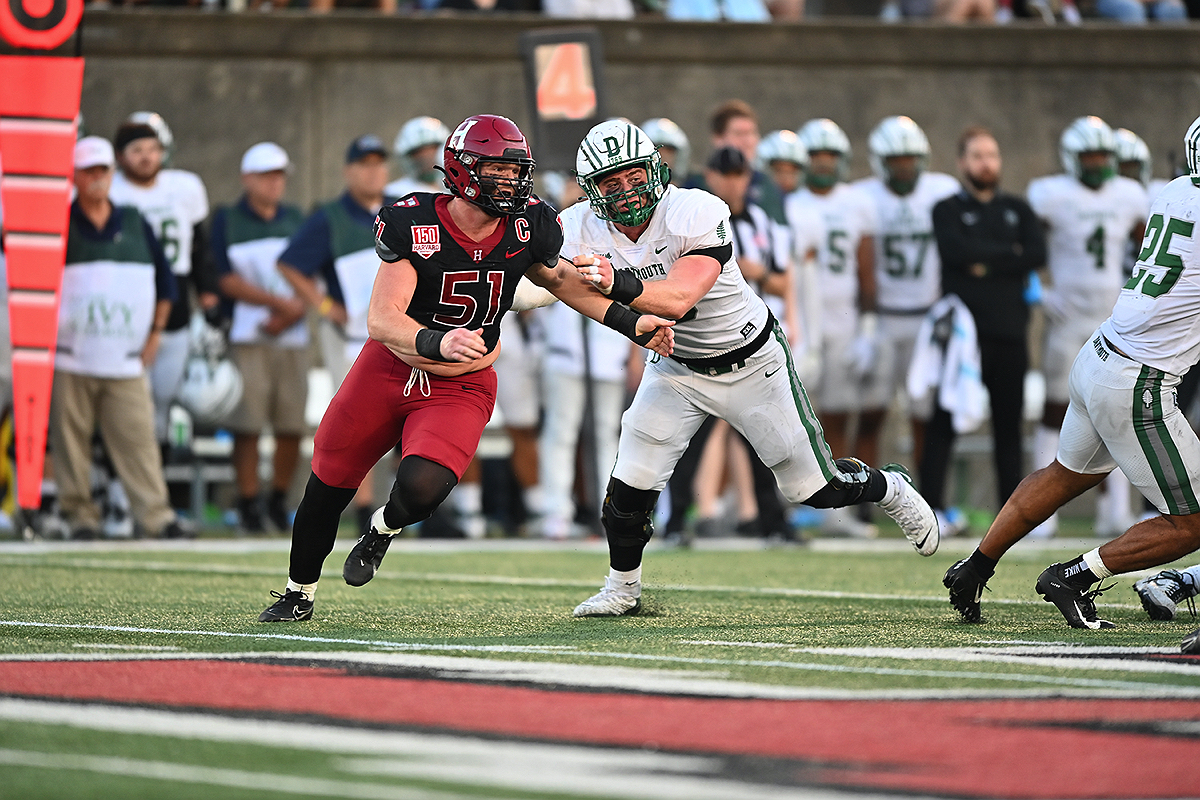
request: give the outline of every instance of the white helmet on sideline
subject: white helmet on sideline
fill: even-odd
[[[421,175],[420,166],[410,156],[413,151],[431,145],[437,145],[436,166],[442,166],[442,151],[450,134],[449,129],[439,120],[430,116],[419,116],[406,121],[395,138],[393,149],[404,175],[414,179],[426,180]]]

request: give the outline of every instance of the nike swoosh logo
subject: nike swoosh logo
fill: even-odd
[[[664,247],[654,249],[654,252],[656,255],[660,253],[668,247],[666,246],[662,246]]]
[[[1085,618],[1082,611],[1077,603],[1073,603],[1076,614],[1078,617],[1088,629],[1099,629],[1101,626],[1098,620],[1094,622]]]
[[[514,252],[506,252],[506,258],[511,258],[523,252],[527,248],[522,248]]]
[[[778,371],[779,368],[774,369],[776,370],[769,371],[765,373],[764,374],[764,378],[769,378]]]
[[[919,549],[925,546],[930,534],[928,532],[920,541],[915,544],[916,548]]]
[[[978,586],[976,590],[974,601],[977,603],[981,601],[982,593],[982,586]]]

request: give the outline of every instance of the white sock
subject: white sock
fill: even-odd
[[[633,589],[636,594],[640,594],[641,565],[630,571],[618,571],[610,567],[609,577],[608,575],[610,585],[627,589]]]
[[[532,516],[536,515],[540,515],[544,513],[542,493],[540,485],[535,485],[523,489],[522,496],[523,503],[527,514]]]
[[[373,514],[371,518],[371,524],[381,535],[394,536],[401,532],[404,528],[390,528],[386,523],[384,515],[384,510],[385,506],[381,506]]]
[[[891,503],[895,500],[902,488],[903,479],[897,474],[890,472],[882,472],[885,478],[887,486],[884,496],[876,505],[885,506]]]
[[[1059,446],[1060,431],[1040,424],[1035,432],[1033,457],[1035,469],[1040,469],[1049,465],[1056,459]]]
[[[459,514],[464,516],[482,514],[482,488],[480,483],[459,483],[452,492],[454,507]]]
[[[289,578],[284,592],[289,592],[298,591],[302,593],[305,599],[311,602],[314,598],[317,585],[317,581],[310,584],[300,584]]]
[[[1114,576],[1113,574],[1104,564],[1099,553],[1099,547],[1082,555],[1085,565],[1101,580]]]

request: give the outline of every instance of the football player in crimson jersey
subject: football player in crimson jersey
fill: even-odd
[[[447,140],[443,156],[448,194],[415,193],[382,210],[376,221],[376,249],[382,260],[367,312],[370,338],[328,408],[316,434],[311,475],[294,521],[288,582],[284,594],[258,617],[263,622],[304,620],[313,616],[313,597],[324,560],[334,547],[339,517],[369,469],[399,441],[402,457],[388,503],[374,513],[370,528],[356,543],[345,563],[342,577],[354,587],[367,583],[378,570],[392,537],[406,526],[428,518],[457,483],[471,459],[495,404],[496,378],[491,366],[497,356],[500,319],[512,306],[522,275],[578,310],[666,357],[673,351],[672,320],[636,313],[596,292],[559,253],[564,238],[554,210],[532,195],[533,160],[522,131],[505,117],[483,115],[466,118]]]

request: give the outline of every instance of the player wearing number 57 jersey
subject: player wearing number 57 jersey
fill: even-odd
[[[312,616],[313,597],[324,560],[334,547],[339,517],[370,468],[399,442],[402,455],[389,501],[371,517],[371,526],[353,548],[343,567],[344,580],[357,587],[369,582],[378,570],[392,537],[404,527],[429,517],[462,476],[476,449],[495,402],[496,380],[494,369],[501,316],[511,308],[523,275],[576,309],[666,356],[672,352],[671,321],[629,311],[595,292],[578,277],[573,266],[559,258],[563,235],[553,210],[531,195],[534,163],[523,133],[507,118],[485,115],[467,118],[449,138],[443,153],[448,195],[416,193],[381,211],[375,223],[376,251],[381,260],[367,312],[367,342],[326,411],[315,436],[312,473],[294,521],[288,587],[258,619],[265,622],[302,620]]]
[[[589,200],[563,211],[564,252],[601,293],[640,312],[676,318],[674,354],[650,358],[632,405],[624,414],[617,457],[601,512],[609,546],[610,570],[602,590],[576,607],[575,617],[634,615],[641,607],[641,555],[653,532],[650,513],[694,433],[710,414],[725,420],[742,434],[774,474],[786,499],[819,507],[838,507],[860,502],[878,502],[899,524],[920,554],[934,553],[939,537],[933,512],[911,486],[902,467],[893,464],[880,471],[854,459],[834,459],[795,370],[786,338],[763,302],[748,286],[734,257],[728,205],[706,191],[669,186],[669,172],[646,133],[626,121],[610,120],[592,128],[579,146],[576,175]]]
[[[1200,441],[1174,400],[1179,381],[1200,356],[1200,188],[1200,120],[1194,120],[1184,139],[1189,175],[1175,179],[1155,198],[1132,277],[1123,285],[1111,314],[1079,350],[1070,373],[1070,403],[1065,417],[1057,460],[1026,478],[1004,506],[981,545],[1004,552],[1059,507],[1099,483],[1118,466],[1163,515],[1135,524],[1113,541],[1065,563],[1050,565],[1037,580],[1036,591],[1059,608],[1071,627],[1095,629],[1115,627],[1097,616],[1091,585],[1107,577],[1167,563],[1200,548]],[[1196,633],[1184,640],[1184,650],[1200,649],[1200,638]]]

